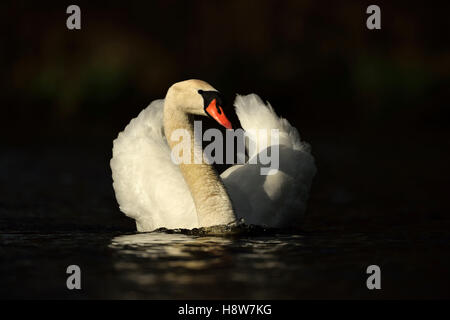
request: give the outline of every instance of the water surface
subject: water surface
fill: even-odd
[[[193,299],[224,298],[272,299],[289,298],[388,298],[441,296],[448,293],[446,284],[440,281],[438,274],[449,267],[445,256],[450,243],[448,238],[437,233],[421,243],[411,244],[407,237],[376,234],[279,234],[232,236],[199,236],[178,231],[161,231],[159,232],[130,234],[110,233],[5,233],[0,236],[1,246],[1,256],[9,258],[1,264],[2,283],[0,293],[3,298],[19,297],[56,298],[127,298],[170,299],[174,298]],[[377,292],[367,290],[365,268],[371,264],[378,264],[383,269],[382,290]],[[79,265],[82,271],[82,291],[69,291],[66,287],[66,267],[72,264]],[[427,243],[435,246],[422,246]]]

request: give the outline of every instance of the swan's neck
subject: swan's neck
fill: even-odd
[[[189,133],[190,141],[191,160],[190,164],[180,164],[181,171],[193,198],[196,208],[199,226],[205,227],[222,224],[228,224],[236,219],[229,196],[218,174],[212,166],[206,163],[195,164],[194,157],[195,140],[193,126],[193,116],[182,111],[182,107],[174,106],[170,99],[166,99],[164,107],[164,128],[168,143],[171,149],[180,141],[172,141],[171,137],[174,130],[181,129]]]

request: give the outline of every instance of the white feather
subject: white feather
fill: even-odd
[[[170,156],[170,151],[163,129],[163,112],[164,100],[156,100],[140,113],[137,118],[133,119],[113,143],[113,157],[110,162],[113,175],[113,185],[121,211],[135,220],[139,231],[150,231],[161,227],[172,228],[191,228],[198,227],[198,223],[195,206],[187,185],[178,166],[173,163]],[[305,211],[309,191],[316,169],[309,145],[301,141],[298,131],[285,119],[278,117],[271,106],[264,104],[256,94],[237,96],[235,103],[236,111],[242,126],[245,130],[256,129],[279,129],[281,137],[279,143],[279,171],[272,175],[261,175],[261,164],[234,165],[220,175],[231,198],[237,218],[244,218],[245,223],[277,227],[291,226],[300,223]],[[270,143],[258,144],[258,149],[250,157],[256,156],[266,148],[270,147]],[[255,137],[250,135],[250,139],[259,140]]]

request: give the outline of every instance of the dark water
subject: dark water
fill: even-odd
[[[184,298],[239,298],[260,299],[273,298],[392,298],[449,297],[446,273],[449,268],[448,258],[450,239],[437,234],[412,245],[406,237],[381,234],[345,234],[337,235],[315,234],[303,235],[271,234],[267,236],[245,236],[235,237],[199,236],[176,233],[155,232],[138,234],[96,233],[5,233],[0,236],[2,262],[0,270],[2,275],[0,293],[3,298]],[[372,264],[380,265],[382,272],[382,290],[375,292],[366,289],[366,267]],[[82,291],[75,292],[66,289],[66,267],[73,264],[80,266],[82,274]]]
[[[194,299],[223,298],[245,299],[318,298],[332,299],[359,298],[450,298],[450,246],[448,202],[439,200],[447,191],[446,165],[440,166],[430,156],[430,149],[416,155],[415,162],[403,161],[399,154],[389,159],[378,158],[375,165],[372,149],[357,149],[338,144],[322,147],[316,144],[319,172],[314,185],[304,226],[301,231],[248,229],[221,236],[202,231],[188,232],[168,230],[150,233],[136,234],[134,223],[118,211],[112,190],[108,163],[110,150],[70,147],[23,149],[7,149],[0,156],[0,298],[58,298],[67,299],[104,298],[187,298]],[[82,275],[82,291],[69,291],[66,287],[66,267],[74,264],[80,266]],[[366,286],[366,268],[373,263],[381,268],[381,290],[369,291]],[[395,155],[396,149],[389,150],[385,151]],[[413,169],[426,166],[426,171]],[[430,158],[430,163],[420,162]]]

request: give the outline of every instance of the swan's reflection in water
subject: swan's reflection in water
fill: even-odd
[[[289,264],[289,252],[296,253],[301,249],[301,236],[290,236],[284,239],[280,238],[232,239],[220,237],[202,237],[176,233],[153,232],[114,237],[109,247],[113,249],[116,256],[114,267],[124,280],[133,282],[134,287],[138,286],[140,290],[151,291],[152,295],[160,298],[169,297],[188,297],[205,296],[209,290],[211,297],[222,297],[227,296],[226,291],[231,289],[236,297],[241,294],[250,295],[245,291],[250,290],[253,297],[262,299],[255,287],[264,287],[273,281],[281,285],[294,281],[294,274],[301,266]]]
[[[199,270],[213,267],[224,262],[226,259],[225,247],[231,243],[231,240],[215,237],[202,237],[194,238],[190,236],[181,234],[151,233],[139,234],[120,236],[113,239],[110,247],[117,249],[123,254],[132,255],[136,257],[152,259],[157,266],[170,268],[177,267],[195,270]]]
[[[232,261],[227,253],[227,247],[231,242],[231,240],[215,237],[196,237],[180,234],[170,234],[157,232],[120,236],[113,239],[110,247],[116,249],[122,257],[115,265],[116,269],[126,275],[129,280],[144,285],[161,285],[165,283],[171,283],[163,289],[174,288],[181,285],[213,283],[217,275],[211,271],[223,269]]]

